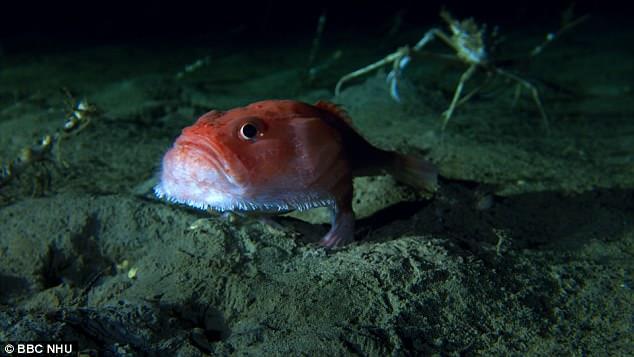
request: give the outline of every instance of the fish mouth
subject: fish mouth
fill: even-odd
[[[237,187],[241,186],[237,180],[235,167],[230,167],[227,161],[233,159],[233,154],[222,149],[219,145],[204,137],[195,136],[195,137],[180,138],[175,144],[175,148],[185,153],[192,166],[197,166],[204,171],[211,175],[215,176],[213,180],[215,185],[219,188],[224,186],[228,192],[231,187]],[[202,181],[209,179],[208,174],[198,178]],[[208,184],[210,182],[202,182]],[[237,163],[237,160],[232,161]]]
[[[194,139],[179,140],[176,144],[174,148],[183,151],[188,152],[188,157],[204,160],[205,165],[219,173],[225,173],[227,168],[226,167],[221,159],[223,156],[218,146],[203,138],[192,138]]]
[[[244,191],[230,171],[225,153],[218,145],[203,137],[180,137],[165,155],[163,159],[159,182],[154,191],[159,198],[165,198],[170,201],[185,204],[204,209],[221,205],[228,200],[232,200]]]

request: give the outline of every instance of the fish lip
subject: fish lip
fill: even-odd
[[[179,140],[177,146],[181,149],[188,149],[195,150],[197,154],[210,161],[212,167],[216,169],[216,171],[220,172],[224,172],[224,164],[223,166],[220,159],[222,156],[218,147],[218,146],[212,143],[208,140],[204,138],[200,138],[192,139],[189,138],[184,140]]]
[[[210,162],[210,167],[218,174],[223,175],[225,182],[226,182],[236,186],[238,185],[234,177],[228,173],[225,156],[219,146],[206,138],[201,136],[197,136],[192,138],[181,139],[177,144],[181,149],[184,148],[195,150],[198,155],[200,155]]]

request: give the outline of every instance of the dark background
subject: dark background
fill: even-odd
[[[375,35],[388,31],[397,15],[401,15],[403,29],[414,28],[427,29],[440,23],[438,13],[443,6],[458,18],[474,17],[480,23],[494,24],[506,28],[541,24],[556,25],[561,18],[562,11],[571,5],[572,1],[513,1],[503,2],[469,1],[300,1],[210,1],[197,4],[186,2],[152,3],[140,2],[123,4],[88,1],[82,2],[5,2],[0,9],[0,44],[4,52],[11,52],[47,48],[60,48],[131,42],[152,43],[171,42],[194,43],[212,40],[239,41],[286,41],[299,37],[311,37],[314,33],[318,17],[323,11],[327,13],[326,36]],[[580,15],[588,13],[603,19],[630,20],[630,13],[621,6],[598,1],[575,2],[575,14]]]

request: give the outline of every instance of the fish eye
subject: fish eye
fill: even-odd
[[[245,140],[252,140],[256,137],[258,133],[258,129],[256,125],[250,122],[246,122],[248,123],[243,124],[239,131],[240,137]]]

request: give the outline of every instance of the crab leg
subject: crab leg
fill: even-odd
[[[388,63],[395,62],[400,62],[400,59],[405,56],[409,53],[409,47],[401,47],[396,51],[388,55],[382,59],[378,61],[360,69],[350,73],[342,77],[338,82],[335,88],[335,94],[337,97],[340,93],[341,87],[343,83],[353,78],[357,77],[374,70]]]
[[[490,80],[492,80],[488,76],[485,81],[480,85],[472,90],[460,99],[456,105],[456,107],[460,106],[466,102],[473,96],[477,93],[484,87],[489,84]]]
[[[508,72],[498,68],[496,68],[497,73],[515,81],[522,86],[529,90],[538,109],[542,118],[544,126],[548,131],[549,127],[549,122],[548,117],[543,107],[542,102],[540,98],[538,89],[534,85],[520,77],[510,72]]]
[[[452,115],[452,114],[456,107],[464,86],[464,83],[470,79],[474,72],[477,67],[477,64],[471,64],[467,70],[462,74],[459,82],[454,93],[452,101],[448,110],[443,113],[443,117],[442,132],[445,128]]]
[[[446,36],[438,29],[434,28],[428,30],[425,34],[413,48],[414,51],[420,51],[423,47],[437,36],[438,36],[444,39],[442,40],[447,40]]]

